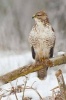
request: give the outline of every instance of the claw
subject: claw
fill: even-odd
[[[41,58],[40,57],[39,62],[44,62],[45,60],[45,58]]]
[[[53,62],[52,64],[51,59],[50,61],[48,57],[46,60],[45,58],[45,62],[46,66],[51,66],[49,67],[53,66]]]

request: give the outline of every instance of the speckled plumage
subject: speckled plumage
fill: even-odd
[[[35,61],[39,60],[40,62],[40,59],[44,58],[44,59],[52,57],[51,56],[51,52],[53,57],[53,50],[55,43],[55,37],[56,39],[54,31],[50,24],[46,13],[42,11],[41,11],[37,13],[36,14],[34,18],[35,20],[35,24],[32,29],[29,35],[29,41],[30,45],[33,49],[32,48],[33,52],[33,53],[35,57],[33,57],[37,60]],[[41,79],[42,78],[45,76],[46,76],[47,72],[47,70],[45,69],[42,70],[42,68],[39,72],[38,70],[38,75]],[[46,71],[46,73],[44,73],[44,75],[42,74],[44,70],[45,71]]]

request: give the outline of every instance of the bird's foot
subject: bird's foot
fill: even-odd
[[[46,66],[51,66],[49,67],[53,66],[53,65],[52,61],[48,58],[44,60],[46,61],[45,62]]]
[[[45,58],[41,58],[40,61],[40,62],[44,62],[46,59]]]
[[[39,58],[41,59],[36,59],[36,64],[39,64],[37,65],[44,63],[45,58],[44,60],[44,58]]]
[[[36,60],[36,64],[41,64],[42,63],[46,65],[47,66],[51,66],[49,67],[53,66],[53,65],[52,61],[48,58],[41,58]]]
[[[38,61],[36,62],[40,62],[40,63],[45,61],[45,58],[41,58],[36,60]]]

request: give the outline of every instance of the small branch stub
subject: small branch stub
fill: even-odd
[[[59,69],[56,73],[56,75],[58,82],[61,94],[62,98],[62,100],[66,100],[66,91],[64,79],[62,73],[63,72]]]

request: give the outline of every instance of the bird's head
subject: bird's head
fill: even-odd
[[[45,23],[49,23],[48,17],[46,13],[44,11],[40,11],[38,12],[34,15],[33,15],[32,19],[33,17],[37,23],[38,20]]]

